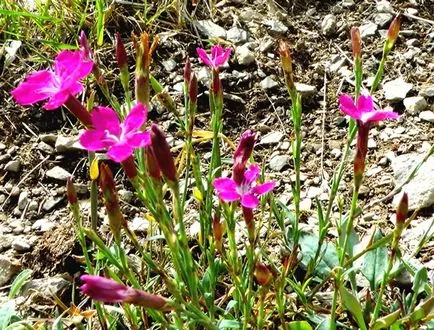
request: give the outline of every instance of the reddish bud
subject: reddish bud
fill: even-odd
[[[256,280],[259,285],[264,286],[268,286],[271,282],[273,275],[269,267],[266,265],[262,263],[257,263],[255,266],[254,275]]]
[[[130,181],[134,181],[136,179],[137,175],[137,170],[135,162],[133,156],[131,156],[121,163],[126,175],[129,179]]]
[[[361,57],[361,37],[359,29],[356,27],[352,27],[351,30],[351,36],[352,50],[354,58]]]
[[[368,150],[368,143],[370,124],[361,124],[359,121],[358,126],[358,132],[356,148],[356,153],[354,161],[354,178],[355,188],[357,191],[360,187],[362,182],[365,166],[366,155]]]
[[[190,101],[192,104],[196,104],[197,102],[198,88],[198,84],[196,75],[193,73],[189,82],[189,95]]]
[[[170,148],[167,142],[166,137],[164,134],[156,124],[152,124],[150,129],[151,133],[151,146],[158,164],[166,180],[173,182],[177,182],[177,173],[173,157],[170,151]]]
[[[282,68],[284,72],[286,84],[288,89],[295,89],[295,86],[293,76],[292,63],[292,59],[287,43],[281,40],[279,43],[279,51],[281,62]]]
[[[81,292],[91,298],[91,299],[108,303],[128,303],[158,310],[167,311],[172,309],[169,304],[169,300],[161,296],[147,293],[141,290],[128,287],[113,280],[99,276],[91,275],[84,275],[79,279],[84,283],[80,288]]]
[[[241,184],[244,177],[245,167],[246,167],[246,163],[249,159],[253,151],[254,146],[256,141],[256,134],[250,130],[246,130],[242,135],[236,150],[235,150],[233,158],[234,158],[233,174],[232,177],[237,184]]]
[[[211,87],[211,91],[214,95],[218,96],[219,95],[223,92],[223,90],[220,78],[219,79],[219,74],[218,69],[214,68],[213,67],[211,76],[212,78]]]
[[[187,85],[190,82],[192,70],[191,66],[191,62],[189,58],[190,57],[187,57],[185,63],[183,77],[184,77],[184,81]]]
[[[161,171],[159,166],[152,148],[150,146],[146,146],[145,148],[146,162],[147,169],[149,176],[158,181],[162,180],[161,179]]]
[[[124,70],[128,70],[128,59],[125,47],[122,39],[119,33],[117,31],[115,36],[116,44],[116,59],[119,67],[121,71]]]
[[[225,230],[224,225],[220,220],[220,216],[216,214],[215,214],[212,221],[212,226],[214,238],[216,242],[218,251],[219,250],[221,250],[222,246],[222,238]]]
[[[91,59],[92,55],[92,51],[91,51],[89,43],[86,35],[84,31],[81,31],[79,39],[79,43],[80,49],[84,58],[87,59]]]
[[[401,198],[396,211],[396,224],[398,227],[402,227],[404,224],[408,214],[408,196],[406,192],[404,192]]]
[[[401,21],[402,17],[399,13],[394,19],[391,24],[388,30],[386,40],[383,51],[386,56],[392,49],[398,37],[401,25]]]
[[[72,176],[67,179],[67,197],[68,201],[71,205],[75,205],[78,202],[76,190],[72,180]]]

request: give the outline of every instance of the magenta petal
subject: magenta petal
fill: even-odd
[[[399,116],[399,114],[395,112],[391,111],[373,111],[368,113],[364,113],[361,118],[361,121],[364,123],[381,121],[387,119],[397,119]]]
[[[359,113],[364,114],[362,113],[370,112],[374,111],[374,105],[373,101],[372,96],[368,95],[362,95],[364,94],[360,95],[357,101],[357,108],[359,112]]]
[[[91,114],[91,118],[93,126],[96,130],[108,130],[112,134],[116,136],[120,135],[121,131],[119,118],[114,110],[108,107],[97,107],[92,110]]]
[[[205,50],[201,48],[197,48],[197,53],[201,61],[206,65],[210,67],[213,67],[213,64]]]
[[[126,117],[123,123],[124,131],[126,133],[139,130],[146,120],[147,114],[147,109],[143,104],[139,103],[137,105],[132,108]]]
[[[231,52],[231,48],[227,48],[221,55],[214,60],[215,66],[219,67],[227,62],[230,56]]]
[[[233,191],[226,190],[224,191],[220,191],[218,194],[219,198],[227,202],[231,202],[236,201],[240,199],[240,195],[237,192]]]
[[[58,108],[64,104],[70,95],[68,91],[62,91],[53,95],[49,100],[43,107],[47,110],[53,110]]]
[[[65,79],[78,80],[83,78],[87,76],[91,72],[93,65],[93,61],[85,61],[81,51],[76,51],[64,50],[58,54],[55,60],[54,66],[56,74]]]
[[[148,132],[136,132],[138,133],[133,133],[127,136],[127,141],[126,141],[131,147],[136,148],[140,148],[151,144],[151,134]]]
[[[14,98],[16,102],[22,105],[27,105],[32,104],[45,99],[55,94],[58,90],[57,82],[55,76],[53,72],[46,70],[42,70],[44,71],[39,71],[28,76],[25,81],[18,85],[11,93]]]
[[[241,205],[247,208],[253,209],[259,205],[259,199],[255,196],[252,194],[246,194],[242,196],[241,201]]]
[[[358,120],[361,116],[360,112],[355,105],[353,99],[348,95],[344,95],[339,96],[340,109],[347,115],[348,115],[354,119]]]
[[[80,82],[74,81],[75,82],[70,82],[72,83],[68,86],[67,90],[69,93],[70,94],[74,96],[78,94],[83,90],[83,86]]]
[[[107,156],[114,161],[119,163],[127,159],[133,152],[133,150],[131,146],[126,143],[119,143],[110,147],[107,153]]]
[[[262,184],[256,185],[253,189],[253,193],[260,195],[265,194],[273,190],[275,186],[275,182],[271,182],[266,182]]]
[[[211,57],[215,62],[215,59],[219,57],[223,52],[223,47],[222,49],[221,45],[216,45],[211,48]]]
[[[259,166],[255,164],[251,164],[245,172],[244,175],[245,184],[250,186],[250,185],[258,179],[260,174],[260,170]]]
[[[107,142],[105,142],[106,134],[104,131],[88,130],[86,130],[80,135],[79,140],[81,145],[86,149],[90,151],[96,151],[104,149],[107,145]]]
[[[220,192],[223,191],[235,191],[237,187],[236,183],[231,179],[229,178],[218,178],[214,180],[213,184],[214,188]]]

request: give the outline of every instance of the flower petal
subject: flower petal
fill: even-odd
[[[64,80],[76,81],[85,77],[92,71],[93,61],[85,60],[82,52],[78,50],[76,51],[65,50],[60,52],[55,59],[54,64],[55,73]]]
[[[86,149],[90,151],[96,151],[101,150],[106,148],[108,144],[105,140],[106,134],[104,131],[96,130],[87,130],[82,133],[81,134],[79,138],[80,144]]]
[[[361,118],[361,121],[364,123],[381,121],[387,119],[397,119],[399,116],[399,114],[395,112],[391,111],[373,111],[368,113],[364,113]]]
[[[221,45],[217,44],[211,48],[211,57],[214,62],[218,57],[222,55],[223,51],[223,49]]]
[[[258,179],[260,174],[260,170],[259,166],[255,164],[251,164],[245,172],[244,175],[244,184],[249,186]]]
[[[27,76],[26,80],[20,84],[11,93],[14,98],[16,102],[22,105],[27,105],[35,103],[50,97],[56,93],[59,89],[59,87],[54,74],[52,71],[42,70]]]
[[[133,150],[131,146],[127,143],[118,143],[113,145],[108,149],[107,156],[114,161],[119,163],[127,159],[133,152]]]
[[[240,195],[237,192],[233,191],[226,190],[224,191],[220,191],[218,194],[219,198],[227,202],[231,202],[236,201],[240,199]]]
[[[354,103],[353,99],[348,95],[344,94],[339,97],[340,109],[347,115],[348,115],[354,119],[359,120],[361,116],[361,112],[357,108]]]
[[[229,178],[225,178],[221,177],[214,180],[213,185],[216,190],[220,192],[225,191],[236,191],[237,186],[233,179]]]
[[[357,101],[357,108],[359,112],[359,113],[364,114],[362,113],[370,112],[374,111],[374,105],[373,101],[372,96],[368,95],[362,95],[364,94],[360,95]]]
[[[108,107],[97,107],[92,110],[91,114],[91,118],[93,126],[95,130],[103,130],[101,131],[108,130],[112,134],[116,136],[120,135],[121,131],[119,118],[114,110]]]
[[[241,201],[241,205],[247,208],[253,209],[259,205],[259,199],[255,196],[252,194],[246,194],[242,196]]]
[[[270,182],[266,182],[262,184],[257,185],[252,189],[253,191],[253,193],[260,195],[265,194],[273,190],[275,186],[275,182],[271,181]]]
[[[49,100],[43,107],[47,110],[53,110],[58,108],[63,105],[68,98],[70,94],[68,91],[62,91],[53,95]]]
[[[147,109],[142,103],[138,103],[137,105],[132,108],[126,117],[123,123],[122,123],[124,130],[124,134],[127,134],[128,132],[135,131],[139,130],[146,120],[147,116]]]
[[[227,62],[231,54],[232,49],[230,48],[226,48],[223,53],[215,59],[214,60],[214,65],[217,67],[219,67]]]
[[[151,144],[151,136],[149,132],[138,132],[128,135],[126,141],[132,148],[140,148]]]
[[[212,67],[214,66],[212,61],[209,57],[209,56],[204,49],[200,48],[197,48],[197,53],[201,61],[206,65],[210,67]]]

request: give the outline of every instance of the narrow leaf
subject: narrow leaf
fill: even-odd
[[[366,277],[370,284],[370,288],[374,291],[382,281],[387,268],[388,258],[388,253],[387,249],[384,245],[366,253],[363,260],[363,264],[361,270],[362,274]],[[383,238],[380,230],[377,230],[374,235],[373,244]]]
[[[339,288],[340,295],[344,306],[351,314],[355,319],[361,330],[367,330],[367,328],[363,317],[363,313],[362,308],[356,297],[341,285]]]

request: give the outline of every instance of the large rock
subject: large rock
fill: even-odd
[[[53,179],[61,181],[67,181],[67,179],[73,175],[69,173],[69,172],[59,166],[56,166],[46,172],[46,176]]]
[[[6,284],[11,280],[14,275],[18,273],[21,267],[20,263],[17,261],[12,259],[5,256],[0,256],[0,286],[4,286]]]
[[[434,156],[431,156],[420,168],[414,178],[409,183],[404,186],[403,190],[407,192],[409,199],[409,209],[414,210],[418,208],[423,208],[428,207],[434,204]],[[424,156],[419,154],[405,154],[397,157],[393,158],[391,164],[394,174],[396,185],[401,185],[406,179],[417,164],[422,160]],[[399,201],[399,197],[395,196],[393,203],[396,207]]]
[[[209,38],[221,38],[226,39],[227,31],[223,28],[210,20],[201,20],[196,23],[196,25],[197,29],[205,36]]]
[[[391,102],[398,102],[404,99],[409,91],[413,88],[413,84],[405,82],[402,78],[398,78],[396,79],[388,82],[384,84],[384,91],[386,100],[390,101]]]

